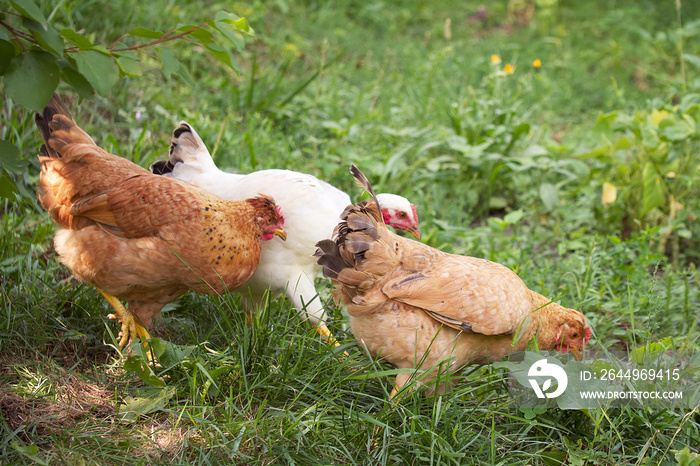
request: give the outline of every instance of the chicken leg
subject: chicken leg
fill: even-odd
[[[122,325],[120,335],[119,348],[123,349],[126,344],[130,344],[138,336],[144,343],[151,338],[145,327],[141,324],[136,316],[126,309],[119,299],[98,289],[115,311],[115,314],[109,314],[108,318],[112,320],[118,320]]]
[[[308,318],[321,337],[325,338],[327,342],[335,347],[340,346],[325,323],[324,320],[326,312],[315,288],[312,280],[306,274],[300,274],[294,287],[288,286],[287,291],[287,297],[291,300],[293,305],[298,311],[302,318]]]
[[[331,332],[328,328],[323,322],[319,322],[316,329],[320,336],[326,338],[328,343],[336,347],[340,346],[340,344],[334,337]]]

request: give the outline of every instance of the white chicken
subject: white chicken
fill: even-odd
[[[240,293],[246,311],[252,313],[264,305],[266,294],[269,289],[272,300],[284,293],[303,318],[308,317],[322,336],[331,337],[324,322],[325,310],[315,288],[314,281],[321,269],[313,256],[318,241],[330,237],[344,210],[351,202],[347,194],[311,175],[288,170],[276,169],[261,170],[246,174],[235,174],[222,171],[215,164],[206,146],[193,128],[185,122],[180,122],[179,127],[173,131],[169,160],[154,163],[151,168],[154,173],[174,177],[194,184],[209,191],[226,200],[245,199],[262,193],[273,197],[284,213],[287,242],[264,242],[258,269],[249,280],[235,290]],[[386,225],[411,232],[416,238],[420,238],[416,207],[403,197],[393,194],[382,193],[377,196]]]

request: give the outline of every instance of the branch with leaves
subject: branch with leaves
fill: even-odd
[[[91,97],[96,93],[106,97],[117,82],[124,76],[137,77],[143,74],[142,59],[147,56],[158,61],[166,78],[176,74],[189,84],[193,82],[189,72],[168,45],[179,40],[184,40],[207,51],[218,61],[239,74],[240,69],[232,53],[244,49],[245,37],[256,37],[246,19],[224,11],[218,12],[214,18],[201,24],[184,24],[167,31],[156,31],[140,27],[132,29],[108,46],[95,43],[82,34],[70,28],[56,29],[32,0],[1,0],[0,5],[0,72],[5,94],[13,103],[34,111],[41,111],[62,80],[83,97]],[[12,181],[8,173],[21,173],[27,164],[19,158],[19,149],[9,141],[0,140],[0,180]],[[0,197],[7,197],[5,191],[0,188]]]
[[[39,8],[30,0],[9,0],[15,11],[7,10],[2,12],[0,23],[6,34],[0,34],[0,73],[3,77],[6,93],[15,103],[39,112],[46,104],[61,80],[67,83],[81,96],[87,97],[96,92],[106,96],[119,78],[125,76],[140,76],[142,72],[139,53],[146,53],[160,60],[165,75],[179,74],[187,81],[192,81],[187,70],[180,64],[172,50],[165,46],[167,42],[184,39],[202,47],[208,51],[219,61],[239,73],[239,68],[231,52],[244,47],[244,36],[255,37],[246,19],[223,11],[217,13],[214,19],[198,25],[180,25],[174,30],[163,32],[140,28],[134,28],[108,47],[94,43],[80,33],[68,28],[57,31],[47,20]],[[151,41],[129,46],[122,42],[129,36]]]

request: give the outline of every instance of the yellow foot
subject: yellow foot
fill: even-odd
[[[328,328],[324,323],[319,323],[318,327],[317,328],[317,332],[323,337],[327,338],[328,343],[331,344],[336,347],[340,346],[341,345],[337,342]]]
[[[109,313],[108,318],[112,320],[118,320],[122,325],[120,335],[119,348],[123,349],[125,345],[129,344],[134,341],[138,336],[144,343],[151,338],[148,332],[133,314],[127,310],[117,298],[98,289],[115,311],[114,315]]]
[[[326,338],[328,343],[335,347],[339,347],[340,345],[334,337],[328,328],[324,323],[320,322],[316,329],[320,336]],[[347,358],[349,358],[349,354],[347,351],[343,351],[343,355]],[[355,371],[352,368],[351,371]]]
[[[390,394],[390,399],[394,399],[399,390],[396,386],[392,389],[392,390]]]

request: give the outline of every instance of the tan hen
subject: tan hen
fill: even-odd
[[[570,350],[579,355],[591,333],[584,316],[580,312],[565,308],[528,288],[516,274],[506,267],[486,260],[446,253],[416,241],[400,237],[386,228],[376,207],[376,198],[368,181],[354,165],[351,171],[361,185],[373,195],[373,201],[347,207],[334,233],[334,239],[319,242],[316,254],[324,275],[334,281],[334,297],[347,307],[353,334],[372,356],[383,358],[398,368],[411,368],[429,372],[421,379],[424,384],[437,376],[440,361],[448,361],[448,371],[453,372],[468,364],[485,364],[498,360],[511,352],[523,350],[534,337],[540,350]],[[392,396],[412,377],[411,373],[398,374]]]
[[[157,176],[127,160],[104,151],[75,123],[58,98],[54,96],[41,115],[36,114],[36,123],[44,141],[39,158],[41,166],[38,194],[41,203],[61,229],[55,235],[55,245],[62,263],[72,270],[75,276],[99,289],[115,310],[116,317],[122,324],[120,348],[138,336],[144,339],[150,338],[146,330],[163,306],[189,290],[219,295],[242,284],[253,274],[259,261],[262,241],[272,239],[274,235],[287,238],[283,228],[284,218],[272,199],[263,195],[243,201],[225,201],[193,185],[171,178]],[[128,300],[129,310],[125,309],[116,297]]]

